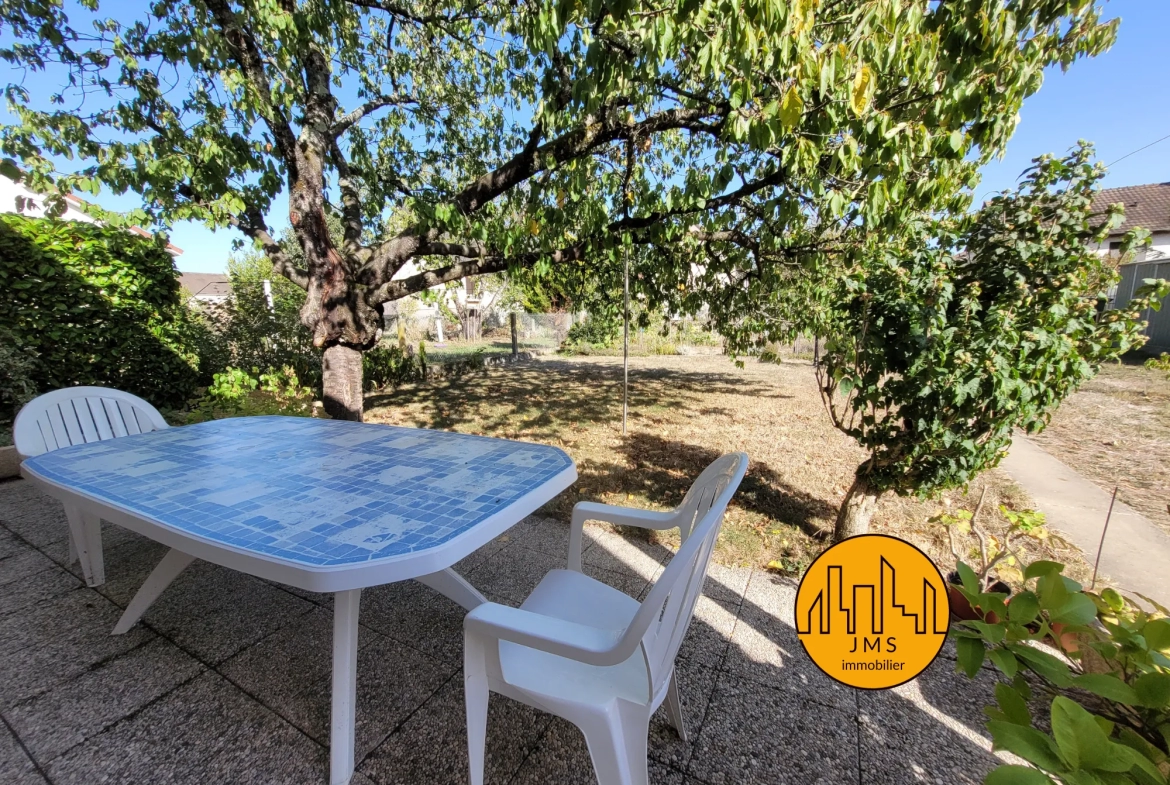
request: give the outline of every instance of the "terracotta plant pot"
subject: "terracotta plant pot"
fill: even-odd
[[[972,606],[968,600],[957,588],[961,583],[957,572],[952,572],[948,577],[948,596],[952,615],[959,620],[984,620],[991,624],[999,623],[998,615],[993,612],[982,615]],[[997,581],[985,590],[989,592],[1010,594],[1010,587],[1001,581]]]
[[[1064,632],[1066,625],[1058,622],[1051,623],[1049,638],[1053,645],[1066,653],[1075,653],[1079,651],[1079,642],[1077,633],[1073,632]]]

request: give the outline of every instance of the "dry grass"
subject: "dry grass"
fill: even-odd
[[[407,387],[367,398],[367,421],[445,429],[541,442],[563,447],[576,461],[581,479],[545,509],[565,521],[577,500],[594,500],[631,506],[664,508],[676,504],[702,468],[721,453],[743,449],[751,458],[751,468],[727,516],[718,556],[727,563],[778,564],[787,571],[801,572],[820,550],[863,452],[848,438],[832,427],[821,404],[810,363],[764,364],[749,360],[741,370],[723,356],[669,357],[632,358],[629,433],[621,435],[621,364],[612,358],[547,359],[457,379]],[[989,489],[983,517],[991,534],[1007,527],[996,506],[1002,503],[1019,510],[1029,502],[1000,472],[990,472],[974,484],[970,497],[957,490],[933,502],[887,497],[878,504],[874,530],[897,534],[919,545],[948,570],[953,563],[945,529],[926,520],[944,506],[973,508],[984,481]],[[1053,542],[1033,544],[1032,556],[1079,562],[1079,553]],[[961,544],[963,558],[971,560],[974,538]]]
[[[1035,438],[1044,448],[1109,492],[1117,485],[1119,499],[1144,514],[1170,534],[1170,381],[1164,373],[1145,368],[1135,363],[1104,366],[1100,374],[1063,403],[1046,430]]]

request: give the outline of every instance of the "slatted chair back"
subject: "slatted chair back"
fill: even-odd
[[[56,390],[42,395],[25,405],[16,417],[13,428],[13,439],[17,452],[24,457],[31,457],[69,446],[158,430],[169,427],[162,416],[151,404],[132,394],[115,389],[92,386],[79,386]]]
[[[680,522],[682,545],[646,597],[627,630],[627,634],[642,634],[641,646],[648,668],[650,696],[659,695],[672,671],[672,665],[691,621],[698,598],[702,591],[708,566],[728,504],[746,473],[748,458],[745,453],[734,453],[723,456],[710,465],[695,482],[678,509],[685,513]]]

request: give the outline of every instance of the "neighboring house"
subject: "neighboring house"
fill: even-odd
[[[182,288],[191,294],[193,300],[213,304],[223,303],[228,300],[231,294],[231,285],[229,277],[225,274],[219,273],[202,273],[180,272],[180,284]]]
[[[1120,203],[1125,207],[1125,222],[1112,231],[1108,239],[1099,246],[1099,250],[1115,252],[1120,248],[1122,236],[1132,228],[1145,228],[1151,235],[1151,242],[1146,248],[1138,250],[1130,263],[1170,258],[1170,182],[1164,183],[1102,189],[1093,199],[1093,212],[1104,212],[1110,205]]]
[[[1122,234],[1133,228],[1145,228],[1151,236],[1149,245],[1137,251],[1119,267],[1121,278],[1115,291],[1111,293],[1111,307],[1120,307],[1128,303],[1144,280],[1158,278],[1170,279],[1170,182],[1101,190],[1095,198],[1093,206],[1095,211],[1104,211],[1110,204],[1121,203],[1125,205],[1125,220],[1098,249],[1102,252],[1116,252],[1120,247]],[[1159,311],[1148,310],[1144,315],[1147,321],[1146,334],[1149,338],[1144,350],[1154,353],[1170,352],[1170,297]]]
[[[16,182],[6,176],[0,175],[0,212],[15,213],[36,218],[45,217],[44,195],[30,190],[24,184]],[[100,223],[84,211],[85,201],[71,194],[64,197],[66,208],[60,219],[92,223]],[[153,236],[149,231],[137,226],[129,227],[130,232],[148,238]],[[168,242],[166,249],[171,256],[176,258],[182,254],[183,250]]]

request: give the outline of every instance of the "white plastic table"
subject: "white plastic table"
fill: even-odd
[[[353,772],[359,601],[362,588],[410,579],[419,580],[470,610],[485,598],[450,567],[521,520],[576,481],[575,464],[562,450],[543,445],[437,431],[305,418],[253,417],[220,420],[65,448],[25,460],[21,470],[25,477],[90,520],[100,517],[171,547],[129,605],[114,633],[126,632],[179,573],[196,558],[314,592],[335,592],[331,734],[331,784],[346,785]]]

